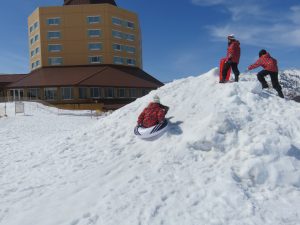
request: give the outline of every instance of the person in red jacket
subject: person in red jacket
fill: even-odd
[[[261,66],[265,69],[261,71],[257,74],[257,77],[261,84],[263,89],[268,88],[268,84],[265,79],[265,76],[270,75],[273,88],[278,92],[279,97],[284,98],[281,87],[278,80],[278,71],[277,60],[271,57],[269,53],[264,49],[262,49],[259,53],[259,59],[253,64],[248,67],[248,70],[251,70]]]
[[[236,40],[234,35],[232,34],[227,37],[228,41],[228,47],[227,52],[226,61],[223,68],[222,75],[222,81],[221,79],[220,83],[225,83],[227,73],[231,66],[233,72],[235,76],[235,82],[238,82],[240,73],[238,67],[239,62],[240,58],[240,51],[241,53],[240,46],[240,42],[237,40]]]
[[[143,111],[139,116],[137,121],[138,125],[146,128],[154,126],[159,123],[163,123],[165,120],[165,116],[167,112],[169,109],[169,107],[162,105],[158,96],[156,94],[153,99],[153,102],[149,103],[149,104]]]

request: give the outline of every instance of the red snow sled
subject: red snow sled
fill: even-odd
[[[220,67],[219,72],[220,70],[219,78],[221,82],[222,79],[222,74],[224,65],[226,61],[226,58],[222,58],[220,61]],[[225,81],[228,81],[230,77],[231,72],[231,68],[230,67],[227,73],[227,75]]]

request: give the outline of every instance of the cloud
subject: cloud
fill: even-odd
[[[300,5],[296,6],[293,6],[290,8],[291,12],[290,19],[296,24],[300,24]]]
[[[225,0],[192,0],[192,3],[196,5],[203,6],[208,6],[222,4],[226,2]]]
[[[212,1],[204,0],[192,0],[193,4],[202,6],[215,5],[222,5],[229,14],[231,18],[219,25],[211,25],[206,27],[217,42],[221,40],[226,41],[226,36],[229,34],[234,33],[241,42],[246,44],[258,46],[271,47],[277,46],[300,47],[300,5],[291,6],[287,8],[282,7],[279,11],[272,7],[272,2],[263,0],[249,0],[245,3],[241,4],[240,0],[216,0]]]

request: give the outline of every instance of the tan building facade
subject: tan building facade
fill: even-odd
[[[117,7],[111,4],[81,4],[77,5],[68,5],[53,7],[41,7],[36,9],[28,18],[28,29],[30,56],[30,66],[31,70],[47,66],[62,66],[85,65],[106,64],[130,66],[142,68],[141,32],[137,14]]]

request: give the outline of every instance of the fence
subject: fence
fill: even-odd
[[[14,101],[11,99],[4,97],[0,97],[0,117],[3,117],[9,115],[14,115],[18,113],[24,113],[25,115],[25,108],[29,108],[29,112],[35,110],[43,111],[54,114],[65,116],[69,115],[70,116],[85,116],[98,119],[101,116],[107,114],[98,109],[97,108],[89,110],[81,110],[78,108],[73,107],[75,108],[74,109],[70,108],[68,109],[60,108],[59,105],[53,105],[48,102],[40,100],[33,100],[22,96],[22,100]],[[8,110],[8,104],[12,104],[10,103],[15,103],[14,106],[9,108],[10,110]],[[33,103],[37,103],[33,105],[23,104],[27,102]],[[10,112],[13,107],[14,108],[14,112]]]

